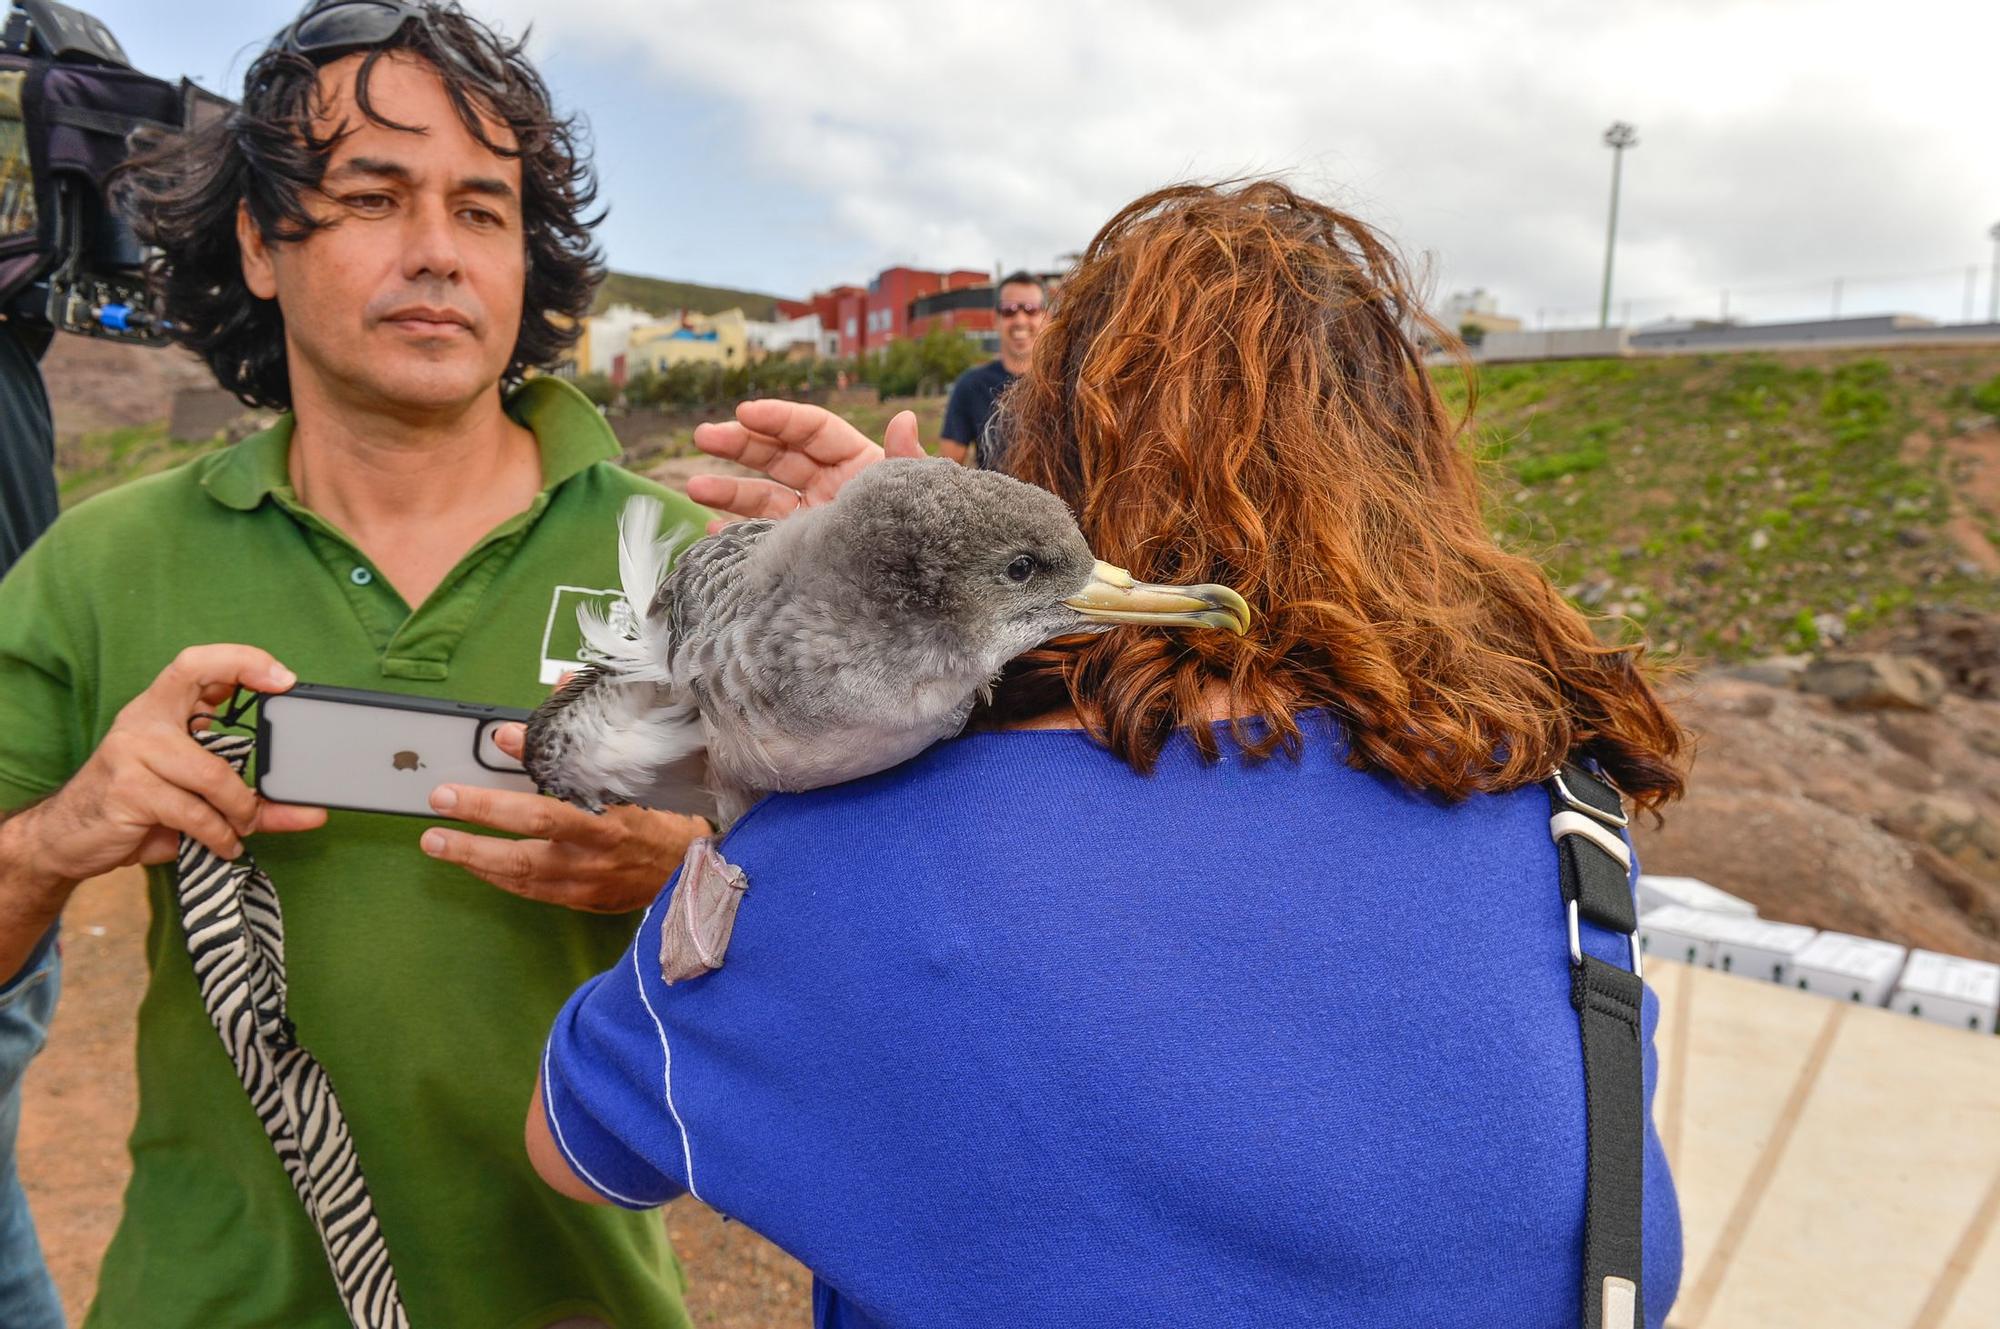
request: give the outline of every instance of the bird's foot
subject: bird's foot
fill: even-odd
[[[732,934],[735,915],[749,883],[743,871],[723,858],[712,838],[695,839],[685,855],[662,926],[659,958],[662,978],[668,984],[701,976],[721,967]]]

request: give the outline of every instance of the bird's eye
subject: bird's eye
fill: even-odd
[[[1030,555],[1023,554],[1015,558],[1007,567],[1006,574],[1010,581],[1018,584],[1027,582],[1034,574],[1037,567],[1036,560]]]

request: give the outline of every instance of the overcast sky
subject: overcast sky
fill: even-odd
[[[561,104],[591,124],[609,217],[600,234],[614,267],[793,296],[902,262],[934,266],[1047,266],[1080,247],[1118,205],[1168,180],[1277,172],[1373,221],[1428,270],[1438,294],[1481,285],[1528,322],[1595,322],[1613,153],[1600,140],[1614,118],[1636,124],[1640,144],[1626,154],[1614,306],[1631,301],[1634,321],[1719,313],[1768,317],[1826,314],[1841,276],[1840,312],[1913,311],[1956,321],[1976,263],[1976,314],[1986,311],[2000,201],[2000,7],[1994,0],[1676,0],[1644,6],[1575,0],[1347,4],[1337,0],[1156,0],[1152,3],[931,3],[648,0],[476,0],[471,7],[516,34],[533,21],[532,47]],[[234,97],[249,57],[297,8],[258,0],[85,0],[149,73],[187,76]]]

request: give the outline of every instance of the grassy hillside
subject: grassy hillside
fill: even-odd
[[[597,291],[593,312],[601,311],[614,304],[627,304],[654,314],[662,314],[682,310],[704,313],[717,313],[740,307],[749,319],[767,321],[774,317],[776,297],[766,294],[747,292],[611,271]]]
[[[194,443],[169,438],[167,421],[163,419],[152,423],[94,432],[58,447],[57,462],[61,505],[66,508],[82,500],[126,482],[174,466],[223,444],[220,438]]]
[[[1717,356],[1496,366],[1484,370],[1467,441],[1486,465],[1494,526],[1508,544],[1539,559],[1574,598],[1599,611],[1622,616],[1660,647],[1702,659],[1735,659],[1782,650],[1803,650],[1900,621],[1922,602],[2000,611],[2000,441],[1989,412],[2000,408],[2000,353],[1914,348],[1890,353]],[[1448,374],[1447,392],[1462,409],[1465,384]]]
[[[1575,600],[1605,617],[1605,634],[1645,635],[1656,647],[1697,662],[1738,659],[1861,639],[1905,623],[1920,604],[1951,605],[2000,613],[2000,373],[2000,352],[1901,348],[1895,352],[1701,357],[1492,366],[1484,370],[1465,442],[1480,458],[1490,494],[1489,519],[1505,544],[1541,562]],[[158,424],[90,435],[62,449],[64,499],[68,503],[214,446],[170,443]],[[859,392],[839,395],[839,409],[874,437],[898,408],[917,408],[925,439],[934,441],[943,398],[877,403]],[[656,432],[627,440],[629,461],[646,467],[691,450],[692,417],[663,419]],[[1466,384],[1449,372],[1440,379],[1455,409],[1464,410]]]

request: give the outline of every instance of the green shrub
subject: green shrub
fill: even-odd
[[[977,344],[960,333],[935,326],[923,338],[892,341],[883,351],[867,356],[861,367],[862,380],[874,386],[882,398],[940,393],[948,389],[960,374],[980,363],[986,356]]]
[[[1984,413],[2000,416],[2000,374],[1996,376],[1982,385],[1972,390],[1970,397],[1972,404]]]
[[[1523,485],[1534,485],[1557,479],[1565,475],[1586,473],[1604,465],[1607,459],[1603,450],[1599,448],[1561,452],[1522,460],[1515,467],[1515,474]]]
[[[1850,363],[1835,369],[1821,398],[1821,411],[1835,440],[1844,446],[1882,440],[1894,417],[1894,409],[1887,390],[1892,373],[1887,363],[1878,359],[1868,359]]]
[[[608,374],[598,373],[585,373],[577,376],[573,381],[574,386],[593,402],[600,406],[609,406],[616,400],[617,391]]]

